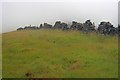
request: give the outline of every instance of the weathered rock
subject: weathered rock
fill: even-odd
[[[16,30],[24,30],[24,28],[21,28],[21,27]]]
[[[63,23],[65,22],[61,23],[62,30],[66,30],[69,29],[67,23]]]
[[[95,24],[94,23],[92,24],[93,23],[89,20],[87,20],[87,22],[86,20],[84,24],[83,22],[83,26],[82,31],[87,33],[90,32],[95,31]]]
[[[118,23],[117,33],[120,37],[120,25]]]
[[[52,25],[48,24],[49,23],[44,23],[44,28],[52,28]]]
[[[88,21],[84,21],[86,22],[82,24],[83,23],[79,23],[75,21],[72,21],[72,25],[70,25],[64,22],[58,21],[56,21],[54,26],[52,27],[53,26],[47,23],[41,24],[40,24],[38,28],[38,26],[34,26],[28,25],[30,26],[24,26],[26,27],[22,28],[21,27],[16,30],[33,30],[38,29],[45,28],[52,29],[50,28],[55,29],[59,29],[66,30],[70,29],[75,30],[79,30],[86,33],[95,31],[98,33],[100,33],[106,35],[113,35],[118,34],[120,37],[120,26],[119,24],[117,28],[113,27],[113,25],[109,22],[104,22],[104,21],[100,23],[96,31],[94,22],[93,23],[89,20],[86,20]]]
[[[113,25],[109,22],[101,22],[99,25],[98,29],[96,30],[100,33],[106,35],[113,35],[117,33],[117,28],[113,27]]]
[[[30,26],[25,26],[24,29],[27,30],[31,30],[38,29],[38,27],[37,26],[33,26],[29,25]]]
[[[74,21],[72,21],[72,25],[71,25],[70,29],[75,30],[82,30],[83,26],[82,23],[78,23]]]
[[[52,28],[58,29],[62,29],[61,21],[56,21],[54,27]]]
[[[43,26],[44,25],[40,24],[39,29],[43,28]]]

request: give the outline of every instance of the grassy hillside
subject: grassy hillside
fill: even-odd
[[[0,33],[0,78],[2,78],[2,35]]]
[[[3,45],[2,43],[3,49],[3,78],[7,78],[12,77],[19,78],[36,77],[41,78],[39,77],[65,78],[79,78],[77,77],[84,78],[93,77],[100,78],[100,77],[104,78],[109,77],[109,78],[114,77],[118,77],[118,40],[116,36],[106,36],[100,35],[93,33],[89,34],[85,34],[75,31],[71,31],[51,30],[46,30],[43,29],[39,30],[30,30],[18,31],[6,33],[3,34]]]

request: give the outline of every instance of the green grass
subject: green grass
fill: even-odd
[[[53,78],[117,78],[118,76],[118,38],[115,36],[107,36],[99,35],[94,33],[88,34],[84,34],[77,31],[71,31],[51,30],[46,30],[43,29],[39,30],[32,30],[16,31],[2,34],[3,41],[2,45],[3,49],[2,55],[3,65],[3,75],[2,73],[3,78],[25,78],[29,77],[46,78],[46,77]],[[27,73],[31,74],[27,77],[26,75]]]
[[[0,80],[2,77],[2,35],[0,33]]]

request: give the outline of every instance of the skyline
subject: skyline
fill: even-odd
[[[7,32],[16,30],[17,28],[21,26],[24,27],[26,25],[38,25],[45,22],[49,23],[53,25],[54,25],[55,21],[60,21],[58,20],[65,22],[69,24],[73,21],[77,21],[78,22],[83,23],[87,20],[89,19],[93,22],[94,22],[97,27],[101,21],[108,21],[112,23],[115,27],[118,25],[118,6],[116,2],[106,2],[102,1],[100,2],[37,2],[39,3],[33,2],[4,2],[2,5],[3,12],[2,10],[3,16],[2,22],[3,24],[3,32]]]

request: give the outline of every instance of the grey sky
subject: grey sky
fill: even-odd
[[[115,1],[111,0],[112,1],[95,1],[87,2],[89,1],[73,2],[3,2],[2,7],[2,27],[3,32],[6,32],[16,30],[18,27],[27,25],[31,24],[32,25],[38,25],[42,23],[47,22],[53,25],[54,25],[54,22],[58,20],[65,21],[63,22],[69,23],[74,20],[83,23],[85,20],[90,19],[95,22],[96,26],[98,26],[99,22],[104,21],[109,21],[115,26],[119,25],[118,24],[118,3]]]
[[[0,21],[0,35],[2,32],[2,3],[0,1],[0,18],[1,16]]]
[[[119,0],[118,7],[118,22],[120,25],[120,2]]]

